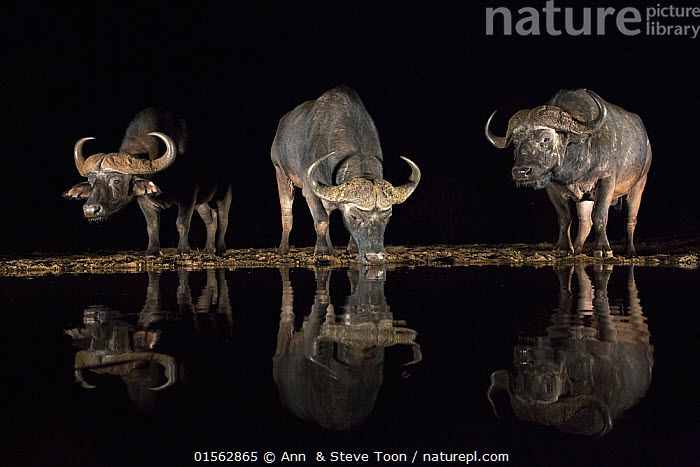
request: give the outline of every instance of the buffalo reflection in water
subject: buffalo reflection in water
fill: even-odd
[[[394,320],[384,294],[385,270],[380,266],[366,266],[348,270],[352,293],[347,299],[341,315],[337,317],[329,295],[330,269],[315,269],[316,289],[311,313],[304,317],[302,328],[294,331],[294,293],[289,277],[289,269],[281,269],[282,283],[282,303],[276,353],[273,360],[273,375],[282,403],[299,418],[317,423],[325,429],[346,430],[362,424],[372,412],[383,380],[384,348],[400,344],[410,346],[413,351],[413,359],[404,365],[417,364],[421,359],[420,347],[415,343],[416,331],[405,327],[404,322]]]
[[[512,370],[500,370],[493,373],[488,395],[497,416],[505,414],[509,405],[517,419],[534,423],[554,427],[563,432],[588,435],[604,435],[612,429],[613,422],[645,396],[651,382],[653,362],[653,348],[649,342],[650,336],[640,303],[634,277],[634,267],[629,267],[627,281],[629,307],[610,305],[607,289],[613,266],[595,266],[592,283],[583,265],[576,265],[575,272],[578,284],[578,294],[576,302],[572,293],[571,282],[574,266],[558,270],[560,306],[553,315],[545,336],[521,338],[514,350],[514,362]]]
[[[140,313],[124,313],[100,305],[87,307],[83,313],[83,328],[65,330],[79,349],[76,354],[74,368],[76,381],[87,389],[95,389],[95,385],[89,382],[96,377],[88,373],[117,376],[125,383],[130,399],[143,409],[152,408],[154,393],[174,385],[184,374],[183,363],[168,352],[161,349],[161,343],[168,334],[175,332],[178,336],[231,338],[232,316],[227,282],[223,270],[206,272],[206,282],[197,300],[193,302],[189,282],[189,271],[178,272],[177,311],[169,311],[163,307],[160,286],[161,273],[148,272],[148,283],[145,302]],[[162,372],[157,369],[162,366]]]

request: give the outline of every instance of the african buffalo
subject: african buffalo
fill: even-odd
[[[281,208],[282,234],[279,250],[285,255],[289,247],[289,235],[293,225],[292,210],[295,187],[301,188],[313,218],[317,236],[315,255],[334,254],[329,232],[329,214],[336,209],[340,209],[346,226],[351,235],[347,250],[358,253],[358,260],[367,263],[384,261],[384,232],[392,212],[392,205],[402,203],[413,193],[419,182],[421,173],[418,167],[407,158],[403,158],[411,167],[412,172],[407,184],[395,187],[383,179],[383,157],[377,132],[373,121],[356,92],[346,87],[339,87],[326,92],[316,100],[303,103],[287,114],[280,120],[271,150],[271,157],[276,173]]]
[[[563,254],[581,253],[592,224],[595,229],[594,257],[612,257],[606,231],[609,207],[623,197],[627,199],[627,255],[636,255],[633,238],[640,204],[652,158],[651,149],[645,128],[639,116],[607,102],[589,90],[560,90],[546,105],[518,111],[509,120],[506,135],[501,138],[492,134],[490,128],[493,113],[486,123],[485,132],[488,139],[495,147],[503,149],[513,144],[515,149],[515,160],[511,175],[516,184],[545,189],[558,214],[559,222],[559,236],[556,249]],[[578,235],[573,246],[569,233],[571,222],[569,200],[575,200],[579,223]]]
[[[157,392],[171,386],[177,381],[177,362],[173,356],[153,351],[160,339],[160,331],[150,326],[144,327],[140,325],[135,327],[128,322],[124,314],[102,306],[91,306],[84,310],[83,315],[84,328],[65,331],[82,349],[77,351],[75,358],[75,378],[85,389],[92,389],[96,387],[86,381],[84,373],[87,369],[95,373],[119,376],[126,382],[130,394],[140,396],[136,398],[140,401],[150,398],[141,390],[146,387]],[[161,365],[167,382],[159,386],[148,387],[158,380],[157,372],[154,372],[151,362]]]
[[[98,153],[85,158],[81,150],[85,142],[94,138],[89,137],[78,140],[74,149],[75,164],[81,176],[86,177],[88,181],[75,185],[62,195],[69,199],[86,199],[83,209],[84,217],[91,222],[102,222],[136,199],[146,219],[149,240],[146,254],[157,255],[160,251],[160,211],[173,205],[179,207],[176,224],[179,236],[178,252],[190,251],[189,234],[191,218],[195,208],[206,225],[207,235],[205,251],[223,255],[226,249],[225,241],[231,197],[231,185],[223,182],[200,160],[193,160],[191,153],[186,153],[188,138],[185,121],[168,112],[148,108],[137,114],[128,127],[118,153]],[[157,138],[165,142],[166,152],[159,157]]]
[[[90,306],[83,311],[83,327],[65,330],[78,350],[75,357],[74,372],[76,381],[87,389],[93,389],[110,376],[118,376],[125,385],[130,399],[142,409],[149,411],[154,407],[155,393],[180,383],[187,383],[187,375],[200,370],[192,364],[198,361],[190,354],[193,348],[202,347],[201,343],[224,342],[230,339],[232,332],[232,314],[227,282],[224,271],[207,270],[206,282],[193,301],[188,271],[178,271],[177,308],[164,307],[160,285],[161,273],[149,272],[145,300],[137,318],[133,318],[134,313],[125,313],[102,306]],[[177,343],[188,342],[185,353]]]
[[[498,370],[492,374],[488,397],[498,417],[511,413],[520,420],[553,427],[564,432],[588,435],[604,435],[612,429],[614,421],[635,405],[644,397],[650,386],[654,361],[649,330],[641,307],[635,282],[633,266],[628,269],[627,287],[629,308],[611,306],[606,287],[613,268],[597,266],[591,281],[583,265],[576,265],[576,272],[579,288],[576,301],[571,291],[572,266],[558,270],[560,306],[552,316],[543,336],[521,337],[513,352],[513,367],[509,370]]]
[[[415,342],[416,332],[395,321],[384,296],[384,270],[369,271],[356,269],[349,271],[352,291],[346,302],[342,316],[337,317],[329,295],[330,269],[316,269],[316,290],[311,313],[305,316],[302,328],[295,331],[294,294],[289,277],[289,269],[281,269],[282,283],[282,302],[276,352],[273,361],[273,375],[282,403],[299,418],[317,423],[326,429],[345,430],[361,425],[370,415],[383,382],[384,348],[396,345],[405,345],[413,348],[413,360],[405,365],[417,363],[422,359],[419,345]]]

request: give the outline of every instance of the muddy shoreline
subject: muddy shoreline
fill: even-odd
[[[279,255],[275,249],[231,249],[222,258],[197,251],[180,255],[173,249],[165,249],[159,257],[147,257],[141,252],[110,252],[94,254],[52,256],[37,254],[22,258],[0,257],[0,277],[30,277],[65,274],[89,274],[183,270],[199,270],[217,268],[260,268],[324,266],[335,267],[347,266],[354,263],[354,258],[345,251],[338,251],[336,256],[314,257],[312,248],[292,248],[287,256]],[[614,247],[616,254],[613,258],[599,259],[586,255],[561,257],[556,255],[551,244],[510,244],[494,245],[480,244],[462,245],[404,246],[389,246],[385,249],[388,266],[429,266],[438,267],[461,266],[483,266],[540,267],[572,263],[657,266],[696,269],[700,266],[700,244],[696,242],[639,244],[639,257],[627,258],[621,255],[619,248]]]

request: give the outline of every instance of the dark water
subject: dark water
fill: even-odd
[[[65,276],[46,279],[2,279],[2,296],[7,348],[6,420],[9,445],[3,456],[3,465],[191,465],[195,451],[290,451],[307,454],[311,464],[317,451],[367,452],[378,450],[401,453],[452,452],[508,453],[511,465],[699,466],[697,446],[700,441],[700,420],[698,359],[700,319],[696,302],[698,271],[618,267],[588,269],[470,268],[371,270],[248,270],[132,275]]]

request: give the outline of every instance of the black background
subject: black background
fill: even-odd
[[[4,108],[2,171],[3,229],[0,253],[145,248],[146,236],[143,219],[135,204],[103,226],[84,223],[79,204],[62,200],[60,193],[81,180],[72,162],[72,147],[80,136],[97,136],[89,151],[115,151],[130,119],[140,108],[155,105],[180,111],[190,122],[195,157],[214,158],[235,184],[228,243],[230,247],[273,247],[280,241],[279,207],[269,149],[279,118],[295,106],[341,83],[356,88],[378,127],[385,155],[385,176],[396,184],[404,181],[409,172],[399,155],[411,156],[423,169],[423,180],[411,200],[396,209],[385,238],[388,244],[415,244],[554,240],[556,218],[544,192],[516,189],[510,180],[511,150],[498,151],[483,137],[483,126],[492,109],[500,109],[495,123],[502,134],[508,116],[518,109],[542,104],[560,88],[590,87],[606,99],[640,115],[647,126],[655,156],[641,209],[638,240],[697,235],[700,222],[694,196],[700,164],[697,146],[697,110],[700,98],[697,82],[697,42],[689,38],[624,37],[610,24],[604,37],[486,37],[483,6],[493,3],[463,2],[459,9],[437,4],[390,3],[385,8],[351,2],[332,5],[264,4],[251,11],[221,4],[182,8],[174,5],[25,7],[6,16],[2,27],[8,52],[1,82]],[[292,243],[311,246],[314,232],[303,199],[298,195]],[[166,214],[161,237],[166,247],[175,245],[174,211]],[[622,238],[622,212],[612,212],[609,231],[612,240]],[[193,243],[200,246],[205,232],[200,220],[193,221]],[[347,240],[339,219],[333,219],[335,243]],[[581,2],[560,2],[556,6],[582,6]]]

